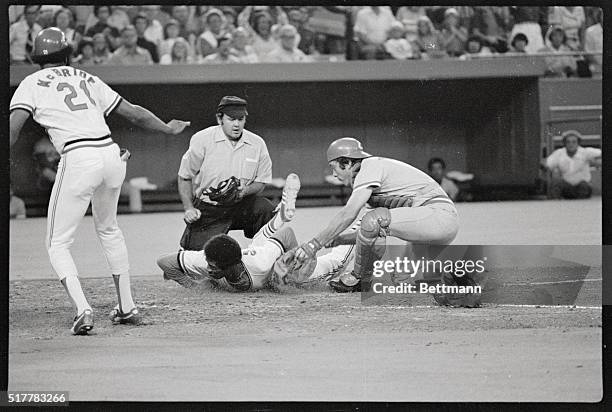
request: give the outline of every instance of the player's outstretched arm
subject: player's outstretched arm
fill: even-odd
[[[21,109],[14,109],[10,114],[9,122],[10,124],[10,147],[14,144],[18,138],[21,131],[25,123],[30,115],[30,113],[25,110]]]
[[[147,109],[140,106],[131,104],[128,100],[123,99],[117,108],[116,112],[138,126],[151,130],[175,135],[181,133],[186,127],[190,125],[190,122],[173,119],[166,124],[155,115]]]

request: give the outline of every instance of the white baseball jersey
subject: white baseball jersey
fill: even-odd
[[[34,120],[46,129],[51,141],[58,152],[62,154],[70,150],[83,146],[98,147],[111,145],[110,131],[104,119],[118,106],[123,98],[100,79],[80,69],[68,66],[58,66],[40,70],[26,77],[15,91],[10,104],[10,110],[23,109],[32,114]]]

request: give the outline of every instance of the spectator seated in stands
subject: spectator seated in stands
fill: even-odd
[[[143,65],[154,64],[150,54],[147,50],[142,48],[137,45],[138,37],[137,32],[134,26],[127,26],[121,33],[121,37],[124,44],[114,52],[108,62],[108,64],[123,65]]]
[[[582,135],[578,132],[574,130],[567,130],[562,135],[564,147],[556,150],[549,156],[541,162],[542,167],[552,172],[550,196],[556,198],[577,199],[590,197],[592,193],[590,166],[601,166],[601,149],[589,147],[586,148],[581,146]]]
[[[227,33],[225,26],[226,23],[224,15],[218,8],[212,8],[204,14],[203,19],[204,20],[206,29],[198,38],[196,47],[199,53],[203,58],[216,52],[218,47],[219,39],[224,37]]]
[[[491,56],[492,54],[491,50],[487,47],[482,45],[480,36],[473,35],[468,38],[466,44],[466,49],[464,54],[459,58],[462,60],[469,60],[473,58],[477,58],[482,57]]]
[[[251,44],[257,55],[260,60],[264,59],[266,55],[276,48],[278,42],[272,32],[273,20],[271,14],[265,10],[254,12],[253,6],[248,6],[238,15],[238,20],[239,26],[243,27],[249,34],[251,38]]]
[[[115,27],[109,25],[108,20],[111,14],[112,10],[110,6],[101,5],[94,7],[94,13],[98,21],[86,31],[86,36],[93,38],[95,34],[100,33],[104,34],[111,50],[117,49],[121,44],[121,40],[119,30]]]
[[[260,61],[252,46],[248,44],[249,40],[249,36],[246,30],[242,27],[238,27],[233,33],[232,38],[232,48],[231,53],[238,58],[241,63],[256,63]]]
[[[522,33],[527,39],[524,53],[528,53],[530,54],[537,53],[544,45],[542,33],[542,29],[539,23],[539,15],[540,11],[539,7],[517,7],[513,9],[514,11],[515,24],[512,28],[509,38],[511,43],[511,46],[517,33]]]
[[[451,180],[446,177],[446,166],[444,160],[440,158],[431,158],[428,162],[428,170],[429,174],[442,188],[452,200],[456,199],[459,192],[459,189],[455,183]]]
[[[287,24],[281,27],[278,31],[280,42],[280,44],[264,58],[265,62],[282,63],[286,63],[309,62],[313,60],[308,56],[301,50],[296,47],[296,40],[297,30],[294,26]]]
[[[157,48],[156,44],[150,41],[145,38],[145,32],[147,28],[147,17],[143,14],[139,14],[133,18],[133,23],[134,27],[137,33],[137,46],[142,48],[148,51],[154,63],[159,63],[159,57]]]
[[[32,155],[35,162],[35,166],[37,175],[36,188],[45,193],[50,193],[56,178],[60,156],[50,141],[47,137],[43,137],[36,142],[34,146]]]
[[[230,6],[225,6],[220,8],[223,13],[224,19],[225,20],[224,29],[227,32],[233,33],[236,28],[237,12],[234,7]]]
[[[54,26],[55,22],[55,16],[57,12],[61,10],[64,7],[60,5],[41,5],[40,11],[37,22],[43,29],[49,27]]]
[[[54,26],[58,28],[65,34],[67,42],[73,47],[73,51],[76,52],[82,35],[74,30],[73,26],[74,22],[73,15],[70,9],[65,8],[61,8],[55,13],[54,20]]]
[[[94,44],[92,38],[84,37],[80,42],[76,51],[77,53],[77,57],[73,59],[72,63],[83,66],[88,66],[95,65],[94,56]]]
[[[160,12],[160,5],[146,5],[140,7],[140,11],[146,17],[147,25],[144,34],[145,39],[155,44],[159,48],[160,44],[164,39],[164,29],[160,21],[156,18]],[[161,51],[160,54],[161,57]]]
[[[470,34],[479,38],[484,48],[488,48],[493,52],[500,53],[504,53],[508,51],[507,39],[508,17],[507,8],[487,6],[474,7],[474,15],[471,21]],[[505,10],[505,14],[500,11]]]
[[[193,18],[190,13],[189,7],[184,5],[178,6],[172,6],[172,18],[178,22],[179,32],[178,36],[183,38],[187,40],[192,47],[195,45],[196,38],[198,33],[198,24]]]
[[[419,18],[417,25],[417,38],[413,41],[414,50],[419,52],[422,59],[441,58],[447,56],[443,46],[443,41],[439,32],[434,27],[430,19],[426,15]]]
[[[9,210],[11,219],[26,219],[26,209],[24,201],[20,198],[14,195],[14,192],[12,186],[10,186],[10,197]]]
[[[307,9],[303,7],[291,7],[287,13],[289,24],[295,27],[297,30],[296,40],[297,48],[304,52],[304,54],[309,55],[315,53],[315,33],[307,28],[306,29],[309,18],[309,14]]]
[[[193,63],[192,53],[190,49],[190,46],[186,40],[180,37],[176,38],[169,54],[165,54],[161,56],[160,60],[160,64],[166,65],[173,64],[189,64]]]
[[[393,22],[396,20],[389,6],[366,6],[358,11],[355,19],[354,32],[358,40],[359,58],[368,60],[377,59],[384,59],[388,57],[384,49],[384,44],[387,39],[388,32]]]
[[[582,48],[584,33],[584,28],[586,19],[583,7],[563,6],[555,6],[549,8],[550,12],[548,18],[548,23],[552,25],[559,26],[564,32],[566,36],[566,46],[573,50],[581,50]]]
[[[527,53],[527,51],[528,39],[526,35],[522,33],[516,33],[512,39],[511,44],[511,51],[515,53]]]
[[[110,58],[112,54],[109,49],[109,45],[106,36],[102,33],[98,33],[93,36],[93,58],[94,64],[106,64]]]
[[[396,15],[396,19],[403,24],[405,31],[405,38],[410,42],[414,41],[417,36],[417,25],[419,17],[426,16],[425,7],[415,6],[402,6],[397,10]]]
[[[590,64],[590,68],[591,72],[598,73],[602,73],[602,61],[603,57],[601,53],[603,52],[603,45],[602,10],[598,9],[595,14],[595,23],[586,29],[585,34],[584,51],[597,54],[587,55],[587,60]]]
[[[239,59],[231,53],[232,39],[231,35],[227,34],[227,35],[223,37],[218,39],[217,52],[209,55],[201,59],[201,63],[208,64],[238,63],[240,63]]]
[[[410,59],[414,58],[413,48],[411,44],[404,36],[404,25],[398,21],[393,22],[389,31],[389,38],[384,44],[385,51],[394,59],[401,60]]]
[[[547,68],[545,74],[546,76],[559,77],[569,77],[575,74],[577,66],[575,58],[570,55],[563,55],[565,56],[551,57],[546,57]],[[552,27],[547,36],[550,46],[546,46],[540,50],[540,52],[551,53],[557,53],[561,54],[571,52],[571,49],[565,45],[566,37],[564,30],[559,26]]]
[[[30,54],[33,49],[35,36],[43,29],[36,21],[38,17],[40,6],[27,5],[24,9],[24,14],[19,20],[11,25],[9,31],[10,64],[31,64]]]
[[[175,40],[180,37],[179,34],[180,30],[178,21],[174,19],[170,19],[164,28],[164,34],[165,38],[161,43],[159,47],[159,51],[160,55],[170,54],[173,45]]]
[[[466,41],[468,36],[467,29],[459,25],[459,14],[455,8],[449,8],[444,13],[444,20],[441,35],[443,42],[443,46],[447,53],[451,57],[459,57],[464,53]]]

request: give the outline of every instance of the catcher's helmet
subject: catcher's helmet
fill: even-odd
[[[338,158],[343,157],[357,159],[361,159],[373,156],[372,155],[364,151],[361,142],[354,138],[349,137],[345,137],[336,140],[331,143],[327,151],[327,161],[329,162]]]
[[[63,63],[72,52],[72,47],[67,41],[64,33],[58,28],[54,27],[50,27],[40,31],[34,41],[34,47],[31,56],[33,62],[38,64],[55,63]]]

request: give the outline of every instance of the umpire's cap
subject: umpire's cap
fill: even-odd
[[[331,143],[327,151],[327,162],[343,157],[355,159],[361,159],[373,156],[372,155],[364,151],[361,142],[354,138],[350,137],[345,137],[338,139]]]
[[[217,109],[217,113],[223,113],[231,117],[236,119],[248,115],[247,108],[247,101],[243,99],[236,96],[224,96],[218,105]]]
[[[42,65],[48,63],[59,63],[64,62],[73,51],[72,47],[67,41],[64,33],[58,27],[50,27],[40,31],[34,41],[34,45],[31,57],[33,62]]]

